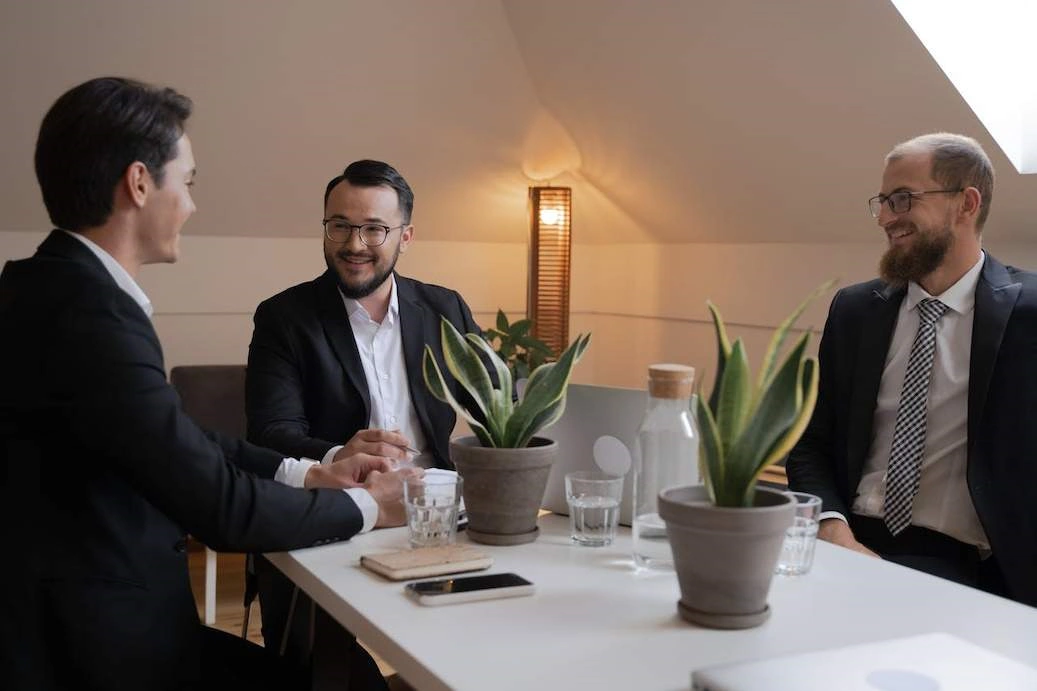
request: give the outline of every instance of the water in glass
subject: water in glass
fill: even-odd
[[[818,529],[818,521],[811,518],[807,518],[796,516],[792,526],[787,529],[777,567],[776,573],[786,575],[801,575],[807,573],[811,568]]]
[[[618,521],[620,501],[616,498],[601,496],[583,495],[569,499],[572,542],[588,546],[604,546],[611,545],[615,538]]]

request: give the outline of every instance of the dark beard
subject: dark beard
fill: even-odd
[[[953,242],[953,237],[949,224],[938,230],[920,231],[916,228],[912,243],[907,249],[894,246],[889,247],[880,260],[879,273],[883,280],[896,287],[904,286],[909,282],[918,283],[941,265]]]
[[[332,257],[325,255],[326,263],[337,283],[342,294],[349,299],[360,300],[370,295],[376,290],[387,280],[394,269],[400,253],[398,246],[391,261],[386,269],[382,272],[375,273],[372,278],[358,285],[348,285],[337,271]]]

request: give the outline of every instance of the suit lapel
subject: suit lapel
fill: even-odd
[[[316,280],[316,286],[320,320],[329,342],[350,381],[362,397],[364,408],[364,421],[369,420],[371,407],[369,392],[359,353],[346,309],[334,278],[329,271]]]
[[[1005,267],[988,254],[976,289],[971,351],[968,402],[968,439],[970,454],[972,445],[978,438],[978,427],[980,423],[994,366],[1006,327],[1021,290],[1021,283],[1013,282]]]
[[[428,410],[430,405],[429,394],[424,384],[422,362],[426,337],[426,310],[417,300],[411,284],[408,279],[395,275],[400,318],[400,327],[407,378],[412,403],[421,423],[426,439],[432,440],[434,431],[429,416]]]
[[[857,346],[856,368],[854,374],[848,426],[847,458],[850,482],[855,487],[871,444],[875,409],[879,389],[892,335],[906,290],[887,287],[883,290],[874,290],[862,320],[863,326]]]

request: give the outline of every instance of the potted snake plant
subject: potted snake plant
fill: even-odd
[[[775,330],[754,383],[749,367],[747,354],[741,339],[731,343],[722,317],[717,307],[708,301],[719,351],[715,383],[708,401],[699,396],[695,412],[700,435],[700,464],[704,481],[701,485],[666,488],[659,495],[659,511],[666,525],[682,595],[677,608],[682,617],[694,623],[717,628],[745,628],[762,624],[771,614],[766,600],[786,529],[792,524],[795,507],[783,492],[757,486],[757,479],[767,467],[783,459],[803,433],[811,417],[818,392],[818,361],[807,353],[809,330],[798,339],[781,362],[778,356],[792,326],[812,300],[830,287],[831,281],[818,288]]]
[[[453,395],[430,348],[426,346],[423,362],[423,374],[426,385],[434,397],[450,405],[469,426],[475,436],[452,440],[450,444],[451,459],[464,480],[464,500],[469,522],[467,530],[469,538],[477,542],[500,545],[528,543],[538,535],[537,518],[551,466],[556,457],[557,443],[536,434],[557,421],[564,411],[567,389],[572,369],[589,345],[590,335],[579,335],[556,361],[542,364],[531,372],[520,401],[513,399],[514,380],[507,364],[478,333],[462,334],[444,318],[441,322],[441,343],[446,368],[467,394],[467,407]]]

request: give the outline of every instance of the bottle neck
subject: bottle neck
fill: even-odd
[[[661,410],[687,411],[690,412],[690,400],[681,398],[662,398],[649,395],[647,407],[648,411]]]

